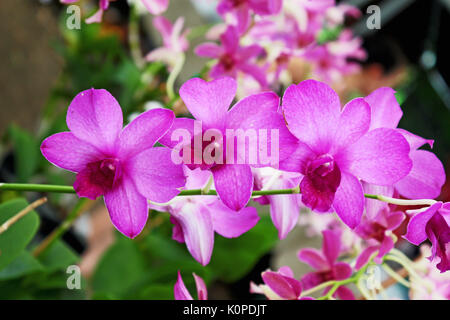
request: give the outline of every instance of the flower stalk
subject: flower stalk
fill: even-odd
[[[36,257],[40,255],[44,252],[58,239],[69,229],[81,214],[85,212],[85,211],[96,202],[90,200],[86,198],[81,198],[77,203],[64,221],[51,233],[34,249],[33,254]]]
[[[9,227],[25,216],[27,214],[36,208],[47,202],[47,198],[43,197],[35,201],[16,214],[5,222],[0,226],[0,235],[4,232],[9,229]]]
[[[176,98],[176,97],[174,89],[175,82],[181,71],[184,65],[185,59],[184,53],[180,53],[180,54],[168,78],[166,86],[167,86],[167,94],[171,102],[172,101]]]
[[[4,183],[0,183],[0,191],[18,191],[41,192],[66,193],[76,193],[72,186],[41,184]],[[365,194],[365,198],[373,199],[402,206],[412,206],[421,205],[428,206],[437,202],[431,199],[419,199],[413,200],[392,198],[380,195]],[[252,193],[252,197],[267,195],[299,194],[301,193],[300,189],[297,185],[296,188],[267,190],[254,190]],[[213,189],[208,190],[202,189],[193,189],[189,190],[182,190],[177,196],[185,196],[208,195],[215,196],[217,195],[217,191]]]

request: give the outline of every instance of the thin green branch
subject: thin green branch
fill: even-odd
[[[9,219],[0,226],[0,234],[1,234],[7,230],[15,223],[25,216],[27,214],[33,210],[46,202],[47,202],[47,198],[43,196],[43,198],[37,200],[32,203]]]
[[[0,183],[0,190],[42,192],[65,193],[76,193],[72,186],[37,184],[6,183],[5,183]],[[431,205],[437,202],[431,199],[417,199],[413,200],[401,199],[386,197],[381,195],[365,194],[365,198],[373,199],[393,204],[405,206],[418,205]],[[264,190],[256,190],[252,192],[252,197],[266,195],[299,194],[300,192],[299,186],[294,188],[286,189]],[[201,189],[192,189],[190,190],[183,190],[177,195],[180,196],[213,195],[217,195],[217,190],[210,190],[206,191]]]
[[[92,205],[95,202],[86,198],[81,198],[77,203],[73,209],[68,215],[64,221],[51,233],[33,250],[33,255],[36,257],[40,255],[44,252],[58,239],[70,228],[80,215],[88,209],[88,207]]]
[[[180,73],[181,72],[184,65],[185,59],[184,53],[180,53],[180,54],[172,70],[169,75],[166,85],[167,89],[167,94],[171,102],[172,101],[176,98],[174,87],[175,83],[175,82]]]

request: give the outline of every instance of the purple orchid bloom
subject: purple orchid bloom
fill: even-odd
[[[339,98],[335,91],[326,84],[313,80],[306,80],[297,85],[291,85],[284,94],[282,106],[289,130],[299,139],[297,150],[288,158],[280,163],[280,170],[299,172],[304,176],[300,184],[303,203],[314,211],[327,212],[334,209],[343,222],[351,228],[355,228],[360,223],[364,208],[364,194],[360,179],[381,185],[393,185],[408,174],[412,165],[409,155],[409,145],[403,135],[393,129],[381,128],[369,131],[371,118],[370,107],[362,98],[353,99],[341,110]]]
[[[78,94],[69,105],[66,122],[70,132],[63,132],[52,135],[42,142],[41,151],[46,159],[60,168],[77,173],[74,188],[79,197],[86,197],[94,200],[99,196],[104,195],[105,204],[115,227],[126,236],[132,238],[139,234],[145,225],[148,215],[147,199],[159,202],[169,201],[179,193],[178,189],[184,186],[185,182],[182,166],[174,164],[171,160],[171,151],[166,148],[152,148],[157,140],[169,130],[175,117],[171,110],[163,109],[152,109],[140,115],[122,130],[123,120],[121,107],[112,95],[104,89],[89,89]]]
[[[313,76],[328,83],[332,83],[340,80],[345,75],[357,72],[360,68],[360,64],[349,60],[362,60],[366,59],[366,52],[361,47],[362,39],[354,36],[350,30],[343,30],[336,41],[331,41],[323,45],[308,48],[303,55],[304,58],[313,65]]]
[[[163,41],[163,46],[152,50],[146,57],[146,61],[160,61],[165,63],[172,69],[180,57],[180,55],[188,49],[189,45],[187,38],[187,34],[191,30],[187,30],[182,33],[184,22],[184,17],[179,17],[175,22],[173,26],[169,20],[162,16],[158,16],[153,19],[153,25],[161,34]]]
[[[276,272],[269,270],[263,272],[261,276],[264,282],[264,285],[257,285],[251,281],[250,286],[250,292],[252,293],[265,295],[269,300],[313,300],[309,297],[301,297],[302,290],[302,286],[300,281],[294,278],[291,268],[287,266],[283,266]]]
[[[450,203],[437,202],[424,210],[423,209],[411,211],[407,213],[415,213],[409,222],[407,228],[407,232],[404,236],[404,238],[415,245],[418,245],[427,239],[431,242],[432,246],[431,255],[428,260],[432,261],[436,256],[440,258],[439,264],[437,264],[437,268],[442,272],[448,271],[450,267]]]
[[[237,28],[240,34],[246,31],[250,25],[251,19],[251,13],[254,12],[255,14],[263,16],[276,14],[280,12],[282,5],[282,0],[221,0],[217,7],[217,12]]]
[[[275,226],[278,230],[278,235],[280,239],[284,239],[291,230],[296,226],[300,212],[301,204],[300,195],[296,194],[291,195],[283,195],[263,196],[253,199],[263,205],[270,204],[270,212],[271,218]],[[294,188],[298,186],[302,177],[299,173],[294,173],[277,170],[269,167],[254,169],[255,177],[255,190],[260,190],[283,189]]]
[[[171,221],[174,225],[172,238],[181,243],[185,242],[189,251],[196,260],[203,265],[207,265],[211,257],[214,245],[214,231],[222,236],[228,238],[238,237],[255,226],[259,220],[259,217],[256,209],[252,207],[244,208],[238,212],[233,211],[226,206],[215,196],[194,196],[192,197],[180,197],[171,201],[168,205],[163,208],[153,205],[152,208],[159,211],[163,210],[171,213]],[[186,189],[193,189],[204,188],[211,176],[210,171],[202,171],[199,169],[191,170],[184,166],[186,178]]]
[[[211,78],[216,79],[226,76],[237,78],[239,72],[250,75],[252,77],[259,83],[262,88],[267,88],[267,80],[264,72],[262,68],[258,66],[252,60],[264,52],[263,48],[256,44],[248,46],[240,46],[239,41],[239,36],[236,28],[229,25],[225,32],[220,37],[223,46],[210,42],[201,44],[195,48],[195,53],[200,56],[214,59],[218,59],[218,61],[212,68],[209,74]]]
[[[178,276],[177,281],[174,286],[174,296],[175,300],[194,300],[193,298],[187,289],[182,279],[180,271],[178,271]],[[193,275],[195,282],[197,290],[197,296],[198,300],[206,300],[208,299],[208,295],[207,288],[203,279],[195,274],[194,272]]]
[[[395,129],[405,137],[410,146],[410,152],[409,156],[412,160],[412,168],[408,175],[394,184],[395,190],[401,195],[407,198],[413,199],[424,198],[434,198],[439,196],[442,187],[445,182],[445,170],[440,160],[431,152],[418,149],[422,146],[428,143],[432,148],[434,141],[422,138],[402,129]],[[371,119],[370,130],[374,130],[378,128],[396,128],[403,114],[395,96],[395,92],[392,88],[383,87],[374,91],[364,99],[371,107]]]
[[[356,262],[355,269],[358,270],[362,267],[367,264],[371,256],[376,252],[379,252],[374,258],[375,263],[381,264],[383,257],[393,249],[394,245],[394,241],[392,231],[398,228],[405,219],[404,213],[399,211],[391,211],[388,205],[384,204],[384,208],[377,213],[374,219],[367,218],[369,215],[364,216],[362,223],[354,230],[358,235],[369,243],[369,246],[361,252]],[[367,199],[366,212],[367,210],[378,209],[378,204],[370,205],[377,200]]]
[[[231,78],[223,78],[208,82],[198,78],[193,78],[184,83],[180,89],[180,95],[190,112],[197,120],[182,118],[175,119],[174,124],[167,134],[159,142],[173,149],[186,141],[178,141],[174,141],[172,136],[179,128],[188,132],[191,140],[187,141],[187,145],[194,145],[194,162],[184,163],[192,169],[199,167],[203,170],[211,170],[214,178],[215,187],[220,198],[226,206],[235,211],[241,210],[249,201],[253,188],[253,175],[250,167],[277,166],[279,160],[284,159],[290,155],[296,145],[296,138],[288,131],[283,117],[279,111],[279,98],[274,92],[265,92],[249,96],[237,102],[229,112],[228,108],[236,93],[236,81]],[[243,144],[244,148],[238,146],[234,151],[226,150],[225,140],[230,140],[236,142],[236,135],[230,136],[227,132],[244,132],[248,130],[267,133],[265,142],[263,137],[248,137],[248,144]],[[255,162],[248,161],[245,156],[249,154],[250,145],[262,146],[279,154],[274,163],[268,164],[263,161],[261,152],[257,152]],[[198,158],[195,154],[204,155],[212,146],[218,147],[217,155],[221,161],[206,162],[204,158]],[[205,132],[212,131],[221,135],[222,141],[212,141],[205,138]],[[195,128],[200,121],[202,132],[196,132]],[[200,146],[196,149],[196,137],[200,137]],[[278,139],[272,137],[271,131],[277,133]],[[228,151],[232,154],[229,158]],[[226,159],[222,158],[227,154]],[[200,160],[196,165],[196,160]]]
[[[341,237],[340,232],[332,230],[323,230],[323,239],[322,252],[312,248],[303,249],[299,251],[298,256],[299,260],[308,264],[317,271],[311,272],[306,274],[302,277],[301,282],[303,289],[307,290],[327,281],[336,280],[343,280],[349,278],[352,273],[352,269],[349,264],[342,262],[337,262],[337,260],[341,251]],[[354,300],[355,298],[351,290],[341,285],[338,290],[333,295],[345,300]],[[325,289],[324,294],[330,290],[331,286]]]

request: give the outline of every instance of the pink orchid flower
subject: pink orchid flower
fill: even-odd
[[[437,268],[442,272],[448,271],[450,267],[450,203],[438,202],[425,209],[415,210],[407,212],[414,214],[407,227],[407,232],[404,236],[404,238],[413,244],[418,245],[428,239],[432,245],[431,255],[428,260],[432,261],[436,256],[440,258],[439,264],[437,264]]]
[[[178,271],[178,276],[177,281],[174,286],[174,296],[175,300],[194,300],[193,298],[187,289],[182,279],[180,271]],[[197,296],[198,300],[206,300],[208,299],[208,295],[207,288],[203,279],[195,274],[194,272],[193,275],[196,284],[197,292]]]
[[[173,68],[180,57],[180,55],[188,49],[189,45],[187,38],[188,30],[186,30],[182,33],[184,22],[184,17],[179,17],[175,22],[173,26],[168,19],[162,16],[158,16],[153,19],[153,25],[161,34],[163,41],[163,46],[155,49],[146,55],[146,61],[160,61],[165,63],[172,68]]]
[[[363,40],[357,37],[353,37],[353,33],[349,30],[343,30],[337,40],[329,42],[323,45],[317,46],[310,48],[304,52],[303,57],[313,65],[312,75],[316,78],[324,81],[328,83],[332,83],[340,80],[343,76],[357,72],[360,68],[360,64],[348,60],[351,59],[362,60],[366,59],[366,53],[361,47],[362,41]]]
[[[267,150],[272,150],[272,142],[279,152],[279,160],[284,159],[289,156],[295,146],[295,138],[287,129],[282,115],[279,111],[279,98],[274,92],[268,92],[252,95],[239,101],[228,111],[229,106],[236,93],[236,80],[227,77],[208,82],[196,77],[191,79],[182,85],[179,92],[182,99],[190,112],[197,120],[185,118],[175,118],[174,125],[160,141],[163,145],[173,148],[184,141],[172,141],[172,133],[178,129],[183,129],[190,133],[191,140],[189,145],[194,145],[194,152],[204,154],[206,149],[218,144],[224,157],[226,153],[225,145],[227,138],[226,133],[228,129],[232,131],[253,129],[260,132],[266,130],[266,139]],[[199,167],[203,170],[209,170],[213,173],[215,187],[220,198],[226,206],[235,211],[241,210],[249,201],[253,188],[253,177],[251,166],[256,167],[271,166],[263,162],[260,153],[255,162],[250,165],[250,161],[243,160],[249,153],[249,145],[258,145],[263,140],[256,138],[249,138],[249,143],[243,148],[236,148],[231,158],[236,159],[233,163],[229,163],[229,156],[220,163],[215,161],[211,163],[205,162],[205,159],[195,157],[193,162],[200,160],[200,164],[186,163],[191,169]],[[200,150],[195,150],[195,135],[203,137],[206,130],[216,131],[223,137],[222,141],[208,142],[204,140]],[[271,130],[278,132],[279,139],[272,141]],[[202,126],[202,132],[195,132],[195,126],[200,121]],[[274,162],[273,166],[279,164]]]
[[[240,34],[246,31],[250,25],[251,19],[251,13],[254,12],[255,14],[263,16],[276,14],[280,12],[282,5],[282,0],[221,0],[217,7],[217,12],[229,22],[236,27]]]
[[[307,290],[322,283],[333,280],[343,280],[349,278],[352,273],[352,269],[349,264],[342,262],[336,262],[341,252],[341,236],[339,231],[325,230],[323,233],[323,241],[322,252],[312,248],[303,249],[299,251],[298,256],[299,260],[310,265],[316,271],[305,274],[301,279],[301,283],[304,290]],[[333,295],[345,300],[354,300],[355,298],[351,290],[341,285],[338,290]],[[324,294],[329,291],[330,287],[326,288]]]
[[[267,87],[267,80],[263,69],[256,64],[253,60],[258,56],[264,52],[263,48],[256,44],[248,46],[240,46],[239,41],[239,36],[236,28],[229,25],[225,32],[220,37],[223,46],[220,46],[211,42],[201,44],[195,48],[195,53],[200,56],[214,59],[218,59],[218,61],[212,68],[209,74],[211,78],[216,79],[225,76],[229,76],[236,79],[239,72],[252,76],[260,85],[263,88]]]
[[[391,211],[388,205],[385,204],[384,208],[377,213],[374,219],[367,218],[370,214],[363,217],[363,222],[354,230],[357,234],[368,242],[369,246],[360,253],[356,262],[355,269],[358,270],[362,267],[367,264],[371,256],[376,252],[378,252],[374,259],[374,263],[381,264],[383,257],[393,249],[394,245],[394,240],[392,236],[392,232],[399,227],[405,218],[404,213],[399,211]],[[366,211],[369,210],[377,210],[378,208],[377,204],[372,205],[376,200],[367,199]]]
[[[192,197],[180,197],[171,201],[170,204],[162,208],[157,206],[151,206],[156,210],[163,210],[171,213],[171,221],[174,225],[173,232],[173,239],[181,243],[185,243],[189,251],[196,260],[203,265],[207,265],[211,257],[214,245],[214,233],[216,232],[222,236],[228,238],[238,237],[255,226],[259,220],[259,217],[256,209],[252,207],[244,208],[238,212],[233,211],[226,206],[215,196],[194,196]],[[186,189],[193,189],[204,188],[211,176],[210,171],[202,171],[199,169],[191,170],[184,166],[185,173],[187,178],[186,183]]]
[[[292,229],[296,226],[300,212],[301,204],[300,195],[296,194],[292,195],[285,195],[263,196],[253,199],[263,205],[270,204],[270,212],[271,218],[275,226],[278,230],[278,235],[280,239],[284,239]],[[283,189],[294,188],[298,186],[302,176],[297,173],[292,173],[278,170],[268,167],[254,169],[255,179],[255,190],[260,190]]]
[[[133,238],[141,232],[147,220],[148,214],[147,199],[159,202],[166,202],[176,196],[185,183],[182,167],[171,162],[171,150],[162,147],[152,148],[157,140],[169,130],[175,117],[172,111],[165,109],[154,109],[141,114],[122,130],[123,120],[121,107],[112,95],[106,90],[89,89],[78,94],[69,105],[66,122],[70,132],[63,132],[52,135],[42,142],[41,151],[45,158],[58,167],[77,173],[74,188],[79,197],[86,197],[94,200],[99,196],[104,195],[105,204],[109,212],[112,222],[118,230],[128,237]]]
[[[419,148],[428,143],[432,147],[434,141],[422,138],[402,129],[396,129],[403,114],[395,96],[395,91],[390,88],[383,87],[376,90],[363,99],[371,106],[371,119],[370,130],[374,130],[378,128],[390,128],[395,129],[405,137],[410,146],[410,151],[409,156],[412,160],[412,168],[408,175],[394,184],[393,186],[398,193],[403,196],[411,199],[426,198],[435,198],[439,195],[446,178],[444,168],[440,160],[433,153]]]
[[[301,297],[302,289],[302,285],[300,281],[294,278],[291,268],[287,266],[283,266],[276,272],[269,270],[263,272],[261,276],[264,282],[264,285],[257,285],[251,281],[250,286],[250,292],[252,293],[265,295],[270,300],[313,300],[309,297]]]
[[[297,149],[291,156],[280,163],[280,170],[300,173],[304,176],[300,184],[303,203],[314,211],[328,212],[334,209],[343,222],[351,228],[355,228],[360,223],[364,208],[364,193],[360,180],[381,185],[393,185],[408,174],[412,166],[409,156],[410,147],[403,135],[393,129],[381,128],[369,131],[371,119],[370,106],[361,98],[350,100],[341,111],[339,98],[335,91],[326,84],[313,80],[306,80],[297,85],[292,85],[285,91],[282,106],[289,130],[299,139]]]

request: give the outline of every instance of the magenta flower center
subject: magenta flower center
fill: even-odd
[[[230,71],[234,68],[235,64],[235,59],[229,54],[225,54],[220,57],[220,64],[224,67],[225,71]]]
[[[340,183],[341,177],[341,173],[336,163],[331,155],[326,154],[318,157],[308,163],[304,177],[301,182],[300,187],[302,191],[302,199],[304,203],[312,209],[315,210],[324,212],[330,210],[332,204],[334,199],[334,195]]]
[[[235,9],[236,8],[242,5],[248,1],[246,0],[231,0],[232,5]]]
[[[119,160],[114,158],[109,158],[98,161],[89,163],[84,170],[78,173],[74,185],[75,190],[80,197],[87,197],[95,200],[98,196],[103,195],[108,191],[113,189],[114,185],[118,182],[121,177],[122,171],[121,165]]]
[[[380,224],[376,222],[374,222],[370,224],[369,231],[370,229],[369,237],[378,241],[381,243],[384,239],[385,238],[385,234],[386,228]]]

